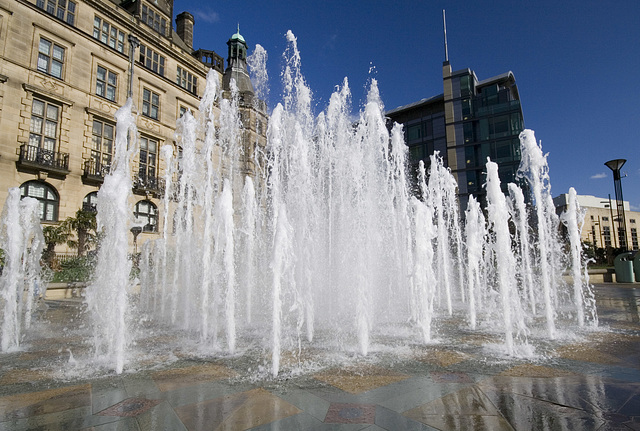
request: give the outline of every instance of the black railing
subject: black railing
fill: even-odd
[[[24,144],[20,146],[19,163],[31,165],[35,167],[47,168],[60,171],[68,171],[69,155],[68,153],[57,152],[39,147]]]
[[[84,180],[88,179],[99,182],[102,182],[110,170],[110,165],[105,165],[98,161],[94,160],[85,161],[83,176]]]
[[[52,261],[55,262],[56,266],[59,267],[66,262],[75,259],[79,258],[78,257],[77,253],[70,252],[68,253],[55,253],[53,257]]]
[[[133,177],[133,187],[134,191],[141,192],[148,192],[152,193],[156,195],[160,195],[164,193],[164,179],[158,177],[154,175],[142,174]]]

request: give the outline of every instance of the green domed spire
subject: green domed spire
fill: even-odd
[[[247,69],[246,59],[247,57],[248,46],[244,38],[240,33],[238,23],[237,32],[227,41],[228,49],[227,67],[223,77],[223,89],[229,90],[231,79],[235,79],[238,90],[242,93],[249,93],[253,94],[253,87]]]
[[[233,35],[232,36],[230,40],[238,40],[241,42],[246,43],[244,38],[243,37],[239,32],[239,24],[238,22],[237,28],[237,32]]]
[[[228,61],[230,65],[238,60],[246,61],[248,46],[243,36],[239,32],[239,23],[236,31],[227,42],[229,48],[228,57]]]

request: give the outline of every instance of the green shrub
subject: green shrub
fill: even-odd
[[[91,253],[90,255],[71,258],[64,261],[60,264],[60,270],[54,273],[52,282],[87,282],[92,278],[95,264],[95,258]]]

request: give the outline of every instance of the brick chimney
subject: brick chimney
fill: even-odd
[[[193,33],[194,19],[193,15],[185,11],[176,16],[176,30],[178,35],[185,43],[190,49],[193,49]]]

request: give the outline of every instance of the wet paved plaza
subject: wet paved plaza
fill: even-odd
[[[286,373],[278,379],[244,377],[247,365],[231,358],[205,359],[179,355],[166,367],[151,366],[117,376],[112,373],[85,378],[56,375],[51,369],[39,365],[46,359],[65,367],[73,367],[73,355],[81,355],[85,347],[71,335],[65,339],[70,348],[39,346],[35,340],[25,351],[0,355],[0,430],[391,430],[640,430],[640,285],[596,285],[600,325],[608,330],[596,331],[573,341],[569,340],[550,349],[551,353],[533,360],[484,358],[482,348],[467,347],[487,340],[473,340],[472,336],[452,342],[406,348],[399,355],[387,354],[376,359],[355,357],[348,365],[322,367],[298,373]],[[65,304],[51,303],[47,313],[54,314]],[[149,343],[159,343],[157,337]]]

